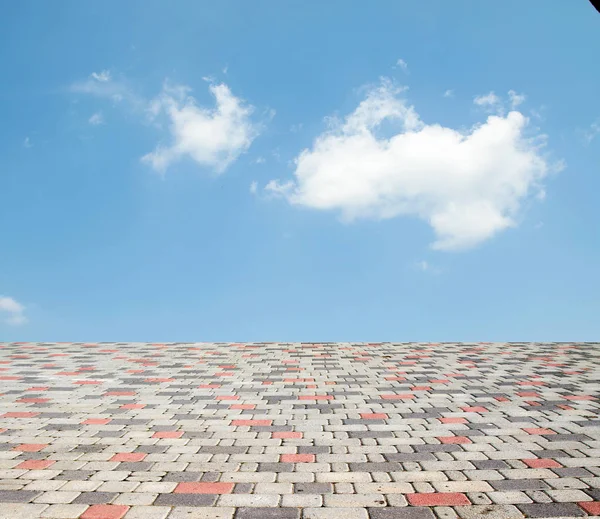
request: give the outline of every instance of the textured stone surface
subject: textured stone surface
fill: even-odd
[[[520,519],[526,517],[582,517],[600,514],[600,344],[583,343],[201,343],[0,343],[0,518],[109,519],[397,519]]]

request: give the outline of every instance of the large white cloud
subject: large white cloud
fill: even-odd
[[[431,247],[443,250],[458,250],[475,246],[499,232],[515,225],[520,206],[527,197],[542,191],[541,182],[551,168],[542,153],[545,138],[532,131],[527,136],[528,118],[520,112],[513,110],[504,115],[502,110],[466,131],[423,122],[415,110],[403,97],[403,91],[385,79],[380,86],[373,88],[355,110],[343,120],[333,122],[328,130],[317,137],[310,149],[305,149],[296,157],[294,179],[286,181],[272,180],[266,187],[267,192],[284,197],[290,204],[318,209],[337,211],[346,222],[359,218],[383,219],[401,216],[415,216],[429,223],[437,237]],[[500,100],[494,93],[474,101],[481,105],[500,105]],[[390,133],[389,126],[396,124],[396,129]]]
[[[190,89],[180,86],[165,86],[161,95],[150,104],[149,112],[155,117],[162,113],[168,117],[171,142],[168,146],[159,145],[154,151],[144,156],[143,160],[151,164],[157,171],[164,172],[168,166],[186,156],[201,165],[211,167],[219,173],[223,172],[240,154],[247,150],[258,133],[258,127],[251,119],[253,107],[245,104],[241,99],[233,95],[228,86],[224,84],[211,84],[209,88],[215,99],[216,106],[211,109],[198,106],[195,99],[188,95]]]
[[[14,299],[10,297],[0,295],[0,313],[6,314],[4,320],[7,324],[14,325],[19,325],[24,324],[27,320],[24,313],[25,311],[25,307]]]

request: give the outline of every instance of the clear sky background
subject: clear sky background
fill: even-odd
[[[586,0],[447,1],[443,0],[352,2],[337,0],[176,1],[130,0],[40,2],[25,0],[3,4],[0,28],[0,340],[93,341],[343,341],[600,340],[600,66],[600,16]]]

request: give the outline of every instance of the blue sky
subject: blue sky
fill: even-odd
[[[358,2],[319,1],[37,2],[27,0],[7,5],[0,21],[0,232],[0,340],[91,341],[320,341],[599,340],[600,247],[597,200],[600,187],[600,68],[600,17],[586,0]]]

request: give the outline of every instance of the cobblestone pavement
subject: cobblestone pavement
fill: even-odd
[[[0,517],[10,519],[233,519],[501,519],[600,516],[600,343],[496,343],[492,344],[364,343],[196,343],[158,344],[136,343],[0,343]]]

